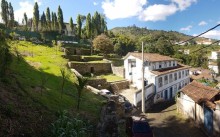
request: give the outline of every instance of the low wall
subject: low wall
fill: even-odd
[[[111,89],[113,93],[120,93],[118,92],[124,89],[128,89],[129,87],[129,81],[123,80],[122,81],[112,82],[110,83]]]
[[[91,50],[89,49],[80,48],[70,47],[66,47],[64,50],[64,54],[67,55],[91,55]]]
[[[112,72],[111,68],[111,64],[109,63],[93,63],[81,62],[83,63],[79,62],[81,63],[73,62],[68,62],[69,67],[74,69],[78,71],[79,73],[83,75],[86,74],[90,73],[99,74],[110,73]]]
[[[114,74],[118,76],[125,78],[125,71],[124,67],[116,67],[112,66],[112,70],[113,74]]]
[[[84,62],[94,61],[98,61],[103,60],[103,57],[101,56],[86,56],[82,58]]]
[[[100,89],[109,89],[109,86],[111,85],[108,84],[106,79],[102,78],[98,78],[96,79],[89,79],[87,83],[87,85],[89,85],[95,88]]]
[[[145,88],[145,99],[147,100],[153,96],[153,98],[154,98],[153,94],[154,96],[154,91],[155,87],[154,89],[154,84],[150,84],[146,87]],[[142,90],[138,90],[134,95],[134,105],[137,106],[139,102],[143,101],[142,100]]]
[[[68,59],[70,60],[68,61],[82,61],[81,56],[79,55],[66,55],[65,58]]]

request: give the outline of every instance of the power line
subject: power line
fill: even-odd
[[[220,26],[220,24],[219,24],[215,26],[200,34],[189,39],[185,41],[178,43],[179,45],[185,43],[198,37],[216,28]],[[213,42],[211,45],[214,44]]]

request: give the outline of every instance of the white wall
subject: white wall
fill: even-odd
[[[214,59],[214,60],[218,59],[218,52],[214,51],[212,51],[210,59]]]
[[[151,84],[147,86],[145,90],[145,99],[148,99],[150,96],[151,95],[154,93],[154,86],[155,85]],[[136,107],[138,103],[142,101],[142,94],[141,90],[138,90],[134,95],[134,101],[133,103]]]
[[[158,92],[160,92],[172,86],[172,85],[176,85],[176,84],[184,82],[184,83],[187,82],[187,85],[190,81],[189,80],[190,78],[189,73],[186,77],[185,73],[186,75],[186,70],[187,70],[189,69],[185,69],[183,70],[177,71],[167,74],[156,77],[155,83],[157,93]],[[161,76],[163,79],[163,86],[161,87],[158,86],[159,82],[159,80],[158,80]],[[164,79],[165,75],[168,75],[168,84],[165,85],[164,83]],[[173,82],[169,83],[169,75],[172,74],[173,76]],[[177,73],[177,80],[174,79],[174,73]],[[181,72],[181,77],[179,80],[179,72]],[[182,72],[182,71],[184,71],[184,76]],[[181,86],[182,87],[183,87],[182,83]],[[179,88],[179,85],[178,86]]]
[[[219,73],[218,68],[218,66],[212,65],[207,66],[210,68],[208,69],[211,69],[216,73],[218,74]]]

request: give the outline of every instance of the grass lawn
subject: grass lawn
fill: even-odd
[[[109,74],[105,75],[101,75],[100,77],[104,78],[108,81],[106,82],[112,82],[117,81],[124,80],[124,78],[117,76],[113,74]]]
[[[60,110],[75,110],[76,106],[77,96],[77,92],[73,84],[76,80],[75,75],[71,74],[69,70],[66,69],[69,76],[65,84],[63,97],[61,99],[61,83],[62,79],[60,71],[61,68],[66,68],[67,60],[61,57],[62,52],[58,51],[54,47],[50,47],[47,45],[37,45],[30,42],[20,41],[11,41],[10,43],[12,52],[14,52],[16,47],[21,55],[20,62],[15,57],[15,61],[13,61],[11,69],[15,72],[17,78],[20,83],[27,92],[33,99],[41,104],[49,110],[53,112],[56,112]],[[101,106],[104,100],[105,99],[92,93],[85,90],[82,96],[82,100],[80,106],[80,112],[85,113],[89,115],[95,119],[98,119]],[[42,81],[44,84],[44,89],[42,93],[39,89],[42,85]],[[43,81],[46,80],[46,82]]]

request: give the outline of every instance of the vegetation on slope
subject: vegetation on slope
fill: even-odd
[[[91,120],[96,121],[99,115],[100,108],[104,99],[88,91],[84,91],[81,99],[80,110],[76,112],[77,96],[77,92],[74,83],[76,79],[71,73],[70,76],[66,81],[63,97],[61,99],[61,85],[62,77],[60,71],[61,68],[65,67],[67,61],[61,57],[62,52],[56,52],[55,48],[44,45],[38,45],[22,41],[10,41],[11,50],[14,54],[10,70],[10,74],[6,78],[1,78],[0,87],[1,92],[0,97],[1,102],[0,105],[0,126],[1,124],[0,132],[0,136],[11,135],[19,136],[20,135],[27,135],[36,136],[47,135],[50,125],[56,118],[56,113],[63,110],[68,110],[73,116],[79,113]]]

